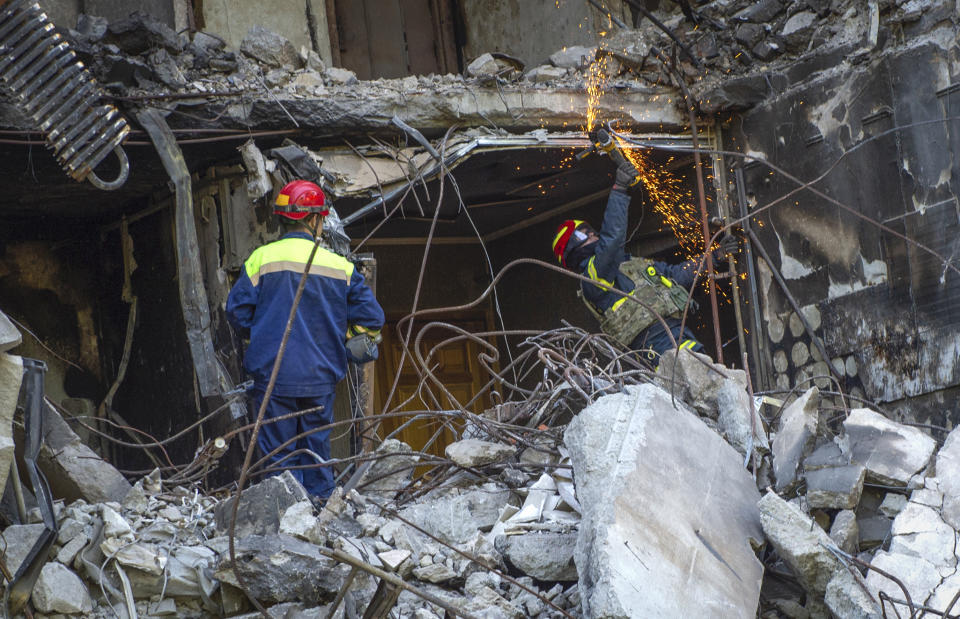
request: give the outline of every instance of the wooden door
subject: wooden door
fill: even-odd
[[[459,73],[455,39],[454,11],[450,0],[335,0],[335,16],[340,64],[356,73],[359,79],[393,78],[434,73]]]
[[[477,360],[482,348],[474,341],[459,341],[442,346],[432,357],[437,366],[434,373],[460,405],[465,405],[491,378]],[[394,437],[408,444],[415,450],[442,456],[445,448],[462,431],[463,425],[459,420],[452,422],[441,417],[429,416],[410,422],[412,417],[384,418],[379,431],[380,438],[385,437],[404,426]],[[456,405],[433,383],[426,383],[438,401],[418,391],[421,379],[408,355],[403,365],[396,391],[387,410],[391,411],[399,407],[399,411],[455,410]],[[381,363],[377,369],[376,410],[382,411],[384,399],[393,385],[402,354],[401,339],[396,330],[396,322],[388,322],[383,331],[384,338],[381,347]],[[437,328],[427,332],[420,345],[424,356],[439,343],[457,335],[450,330]],[[482,318],[443,319],[470,332],[485,331],[486,320]],[[479,415],[489,406],[489,396],[485,394],[467,409]],[[414,331],[411,347],[416,335]]]

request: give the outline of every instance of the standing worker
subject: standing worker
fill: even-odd
[[[291,472],[315,497],[327,498],[335,487],[332,467],[320,465],[314,454],[324,461],[330,458],[329,429],[312,432],[281,448],[282,444],[298,435],[332,423],[335,386],[345,375],[348,357],[357,363],[375,359],[385,314],[352,262],[322,247],[317,247],[296,313],[272,394],[265,410],[265,421],[307,409],[317,410],[261,426],[257,443],[265,455],[279,448],[269,459],[269,465],[292,467]],[[329,212],[322,189],[311,181],[297,180],[284,185],[275,201],[274,214],[280,216],[282,238],[254,250],[227,299],[226,312],[229,322],[243,334],[248,330],[250,339],[243,366],[254,379],[253,395],[259,411],[268,385],[301,276],[305,270],[316,241],[312,233],[322,231],[323,219]]]
[[[578,294],[598,320],[604,333],[624,346],[636,351],[642,351],[647,360],[656,368],[661,354],[675,347],[698,352],[704,348],[689,329],[681,326],[680,317],[689,298],[697,267],[697,261],[689,260],[677,265],[640,257],[632,257],[624,250],[630,198],[626,190],[637,182],[638,171],[628,162],[622,160],[617,169],[616,178],[606,206],[601,229],[598,235],[587,221],[567,220],[560,225],[553,240],[552,250],[562,266],[591,279],[593,283],[582,282]],[[729,236],[723,240],[724,250],[736,251],[737,238]],[[613,287],[638,299],[642,304],[611,290]],[[669,330],[669,334],[658,317],[662,317]],[[725,259],[715,251],[715,260]]]

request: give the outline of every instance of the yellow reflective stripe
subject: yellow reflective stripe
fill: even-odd
[[[556,235],[551,246],[551,247],[555,248],[561,237],[566,231],[566,227],[562,227]]]
[[[587,270],[589,278],[600,283],[596,285],[606,291],[614,287],[614,283],[599,277],[594,264],[595,256],[592,256],[589,261]]]
[[[245,270],[253,285],[257,286],[260,276],[266,273],[288,271],[302,273],[315,243],[311,240],[298,238],[287,238],[257,248],[245,264]],[[345,281],[349,285],[355,266],[346,259],[323,248],[318,248],[310,268],[310,274],[322,276]]]
[[[275,205],[280,206],[285,206],[289,205],[289,195],[285,194],[279,194],[276,199]]]
[[[690,349],[694,347],[698,343],[694,340],[688,339],[683,341],[678,348],[679,350]]]
[[[661,275],[660,278],[661,282],[665,287],[669,288],[673,286],[673,282],[669,279]]]
[[[348,338],[357,335],[362,334],[366,334],[374,338],[380,335],[381,330],[368,328],[361,325],[350,325],[348,329]]]

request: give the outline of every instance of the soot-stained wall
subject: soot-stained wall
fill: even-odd
[[[887,403],[923,396],[925,400],[960,383],[960,315],[954,310],[960,295],[956,258],[960,251],[960,159],[960,125],[956,114],[960,107],[958,49],[955,29],[948,21],[885,52],[863,57],[851,46],[800,61],[787,70],[768,74],[769,98],[742,116],[737,132],[742,151],[774,163],[797,178],[793,179],[763,163],[748,164],[745,177],[749,201],[761,226],[756,230],[791,292],[824,341],[832,361],[856,396],[861,388],[868,398]],[[761,264],[760,287],[778,385],[785,388],[827,369],[768,270]],[[797,191],[799,182],[815,181],[810,188]]]

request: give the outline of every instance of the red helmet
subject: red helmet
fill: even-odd
[[[296,180],[288,183],[281,189],[275,200],[274,214],[280,215],[293,220],[299,220],[305,218],[308,214],[316,213],[322,216],[328,215],[329,209],[325,206],[325,196],[321,188],[313,182],[302,180]]]
[[[558,228],[552,244],[552,249],[559,262],[562,266],[567,267],[565,259],[568,252],[581,245],[587,238],[586,230],[577,231],[581,228],[588,228],[592,230],[588,223],[583,220],[565,220]]]

